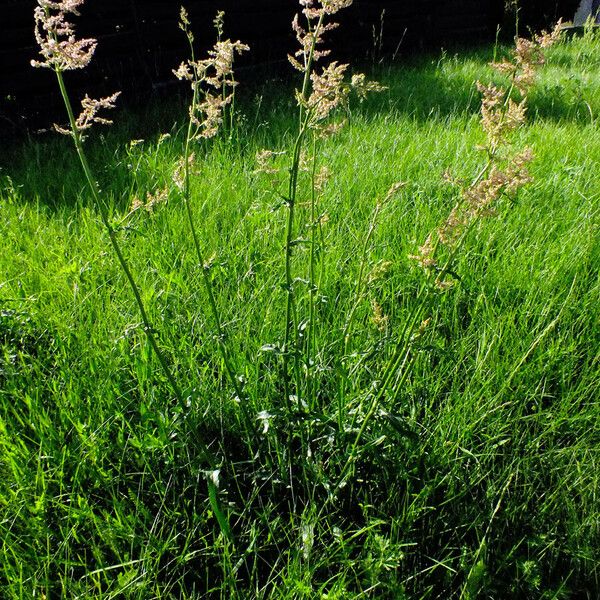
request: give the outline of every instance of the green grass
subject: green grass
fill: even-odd
[[[482,142],[475,80],[490,80],[492,48],[383,68],[376,75],[390,90],[352,109],[347,129],[323,145],[322,158],[333,174],[318,208],[330,217],[324,226],[315,369],[318,405],[314,410],[285,411],[278,357],[270,348],[282,342],[285,304],[283,249],[286,214],[268,176],[256,172],[256,151],[289,147],[294,122],[281,81],[238,92],[244,118],[232,143],[220,141],[199,149],[193,194],[202,243],[215,256],[211,274],[238,372],[245,382],[247,411],[257,423],[249,429],[226,377],[181,201],[175,193],[151,215],[141,211],[126,218],[132,199],[168,185],[182,146],[183,111],[177,102],[116,116],[117,125],[88,141],[91,158],[124,247],[186,399],[186,407],[177,405],[145,338],[130,290],[114,259],[69,140],[51,137],[29,141],[3,154],[0,197],[0,584],[2,598],[452,598],[597,598],[600,592],[599,264],[600,40],[590,34],[553,48],[530,100],[530,124],[519,132],[519,144],[534,147],[533,183],[472,231],[456,266],[462,283],[438,297],[428,333],[414,345],[411,373],[366,428],[351,476],[333,500],[329,495],[366,413],[369,390],[401,340],[422,277],[408,257],[452,208],[455,192],[441,180],[445,169],[469,180],[483,160],[474,147]],[[408,183],[384,209],[367,249],[367,273],[383,260],[391,263],[385,275],[371,282],[357,310],[346,406],[336,406],[340,335],[352,306],[364,242],[376,201],[399,179]],[[209,498],[203,442],[220,458],[218,501]],[[382,333],[371,323],[371,300],[377,300],[390,321]],[[168,123],[174,111],[181,119],[161,142],[156,123]],[[214,511],[223,511],[235,539],[227,541]],[[298,246],[298,271],[308,251]]]

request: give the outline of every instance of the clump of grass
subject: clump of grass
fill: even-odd
[[[106,598],[282,597],[313,598],[555,597],[597,595],[598,518],[596,473],[598,366],[594,328],[598,315],[597,187],[591,162],[600,140],[585,114],[547,112],[532,89],[528,105],[535,121],[526,127],[513,90],[486,108],[488,135],[469,102],[412,97],[410,110],[396,98],[411,81],[425,90],[435,77],[438,90],[465,80],[464,99],[477,92],[470,80],[489,72],[489,52],[382,73],[389,90],[359,105],[348,100],[353,81],[344,65],[306,68],[321,24],[350,2],[301,3],[309,25],[294,24],[302,45],[295,60],[308,87],[297,95],[296,114],[290,120],[286,102],[267,133],[245,133],[226,113],[224,130],[208,139],[202,96],[206,90],[228,111],[231,75],[211,83],[196,57],[179,71],[192,86],[191,119],[167,136],[128,143],[119,151],[90,140],[85,149],[108,158],[104,202],[150,318],[159,324],[161,345],[185,401],[178,405],[144,330],[128,277],[109,252],[100,206],[86,204],[87,184],[70,175],[64,196],[82,196],[73,207],[28,202],[17,168],[2,193],[0,233],[9,243],[0,306],[1,548],[0,586],[9,598],[71,596]],[[472,203],[479,185],[528,146],[535,148],[530,185],[492,204],[504,218],[490,219]],[[431,230],[440,237],[434,263],[417,270],[407,256]],[[440,175],[449,164],[456,180],[481,171],[482,152],[487,165],[479,182],[464,184],[458,193],[442,184]],[[549,49],[549,60],[597,48],[597,41],[589,37]],[[456,239],[447,234],[448,214],[469,210]],[[594,110],[599,108],[594,84],[577,90]],[[538,87],[570,77],[540,69]],[[516,127],[497,135],[510,113]],[[354,88],[376,87],[355,74]]]

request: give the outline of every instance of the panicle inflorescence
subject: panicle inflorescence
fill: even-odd
[[[351,91],[355,91],[360,98],[364,99],[368,93],[381,91],[385,88],[377,83],[368,81],[363,74],[354,74],[349,83],[344,79],[349,66],[333,61],[322,69],[320,73],[314,70],[314,63],[330,54],[330,50],[323,48],[324,34],[338,27],[337,23],[327,21],[327,17],[333,15],[352,4],[352,0],[299,0],[306,22],[306,30],[300,23],[300,17],[297,13],[291,24],[300,46],[294,55],[289,55],[288,59],[295,68],[305,74],[305,82],[310,81],[310,85],[297,92],[297,100],[308,116],[308,125],[311,129],[318,130],[320,136],[326,136],[335,133],[343,126],[343,122],[325,124],[326,119],[337,109],[346,106]]]
[[[450,260],[470,226],[481,217],[494,215],[497,202],[503,194],[513,194],[532,180],[527,168],[533,157],[533,153],[529,147],[515,154],[510,141],[510,134],[522,127],[526,121],[527,95],[535,81],[536,71],[546,61],[544,51],[559,39],[561,30],[560,21],[552,32],[539,35],[530,40],[517,38],[511,60],[505,60],[491,65],[497,72],[510,78],[509,88],[477,82],[477,89],[482,94],[481,109],[481,124],[486,136],[486,143],[480,148],[488,154],[488,163],[480,175],[469,185],[464,185],[445,173],[445,180],[460,187],[459,200],[443,223],[429,235],[416,254],[408,256],[427,272],[438,272],[435,281],[438,288],[445,290],[455,283],[447,278]],[[439,264],[438,251],[444,247],[450,251],[450,257],[443,267]],[[520,99],[513,99],[513,90],[518,92]]]
[[[487,146],[483,147],[493,153],[503,144],[507,142],[507,136],[525,123],[527,106],[525,97],[519,103],[506,96],[506,90],[492,84],[486,85],[477,82],[477,89],[482,94],[481,113],[481,124],[487,136]]]
[[[98,115],[99,111],[103,109],[111,109],[115,108],[115,103],[121,92],[117,92],[108,97],[97,99],[92,99],[86,94],[84,98],[81,102],[82,107],[82,111],[75,121],[75,126],[78,132],[82,132],[90,128],[95,123],[107,125],[112,124],[112,120],[102,117]],[[54,127],[59,133],[69,135],[71,131],[55,124]]]
[[[381,332],[385,331],[388,325],[389,321],[389,317],[385,314],[381,305],[376,299],[372,299],[371,302],[372,313],[371,317],[371,321],[376,328]]]
[[[187,161],[184,156],[178,159],[172,177],[174,183],[179,190],[183,192],[185,188],[186,172],[193,172],[196,164],[196,156],[194,152],[191,152],[187,157]]]
[[[34,11],[35,27],[34,32],[43,60],[39,61],[31,60],[32,66],[64,71],[84,68],[90,63],[98,42],[92,38],[76,40],[74,26],[68,19],[68,14],[79,15],[79,8],[85,0],[65,0],[58,2],[46,0],[38,0],[38,5]]]
[[[499,72],[510,77],[512,85],[517,88],[522,95],[526,96],[529,90],[535,82],[536,71],[540,66],[544,65],[546,60],[544,51],[557,42],[560,38],[562,30],[562,20],[559,21],[551,32],[544,31],[531,39],[517,38],[512,55],[512,60],[507,60],[492,63],[491,66]]]
[[[38,0],[38,6],[34,9],[35,27],[35,35],[43,60],[39,61],[31,60],[32,66],[51,69],[60,74],[64,71],[82,69],[90,63],[98,42],[92,38],[78,40],[75,36],[75,27],[68,19],[69,14],[80,16],[79,9],[83,4],[85,0],[65,0],[56,2],[48,0]],[[91,98],[86,94],[82,102],[82,111],[72,123],[72,127],[68,129],[55,124],[56,131],[66,135],[76,134],[81,137],[81,133],[91,127],[94,123],[103,124],[112,124],[111,120],[99,116],[99,111],[103,109],[113,109],[120,92],[107,97],[98,99]]]
[[[140,199],[137,195],[133,199],[130,208],[130,214],[139,210],[143,209],[148,213],[152,214],[156,209],[156,207],[167,202],[169,194],[169,187],[165,187],[158,189],[154,192],[148,192],[146,195],[145,200]]]
[[[303,7],[302,12],[307,22],[307,29],[300,25],[300,17],[296,14],[291,25],[300,45],[300,49],[293,55],[287,56],[294,67],[303,72],[310,70],[312,62],[330,54],[330,50],[320,48],[324,41],[323,37],[325,33],[337,28],[338,24],[334,22],[329,23],[325,22],[325,17],[333,15],[352,4],[354,0],[299,0],[299,4]]]
[[[262,149],[256,153],[256,161],[257,165],[256,172],[262,172],[271,175],[276,175],[282,170],[275,166],[273,161],[278,156],[285,154],[285,152],[277,152],[266,149]]]
[[[317,123],[326,119],[335,109],[344,104],[347,98],[349,90],[344,84],[344,77],[349,65],[345,64],[339,64],[335,61],[324,68],[321,74],[311,73],[312,91],[306,103],[307,108],[311,111],[312,115],[313,123]]]
[[[214,22],[218,38],[216,43],[208,53],[208,58],[201,60],[192,59],[182,62],[178,68],[172,72],[178,79],[189,81],[194,93],[194,99],[189,109],[190,118],[196,129],[196,138],[210,138],[216,135],[223,121],[223,114],[226,107],[232,103],[234,89],[237,85],[233,73],[233,68],[235,56],[249,50],[249,46],[239,41],[221,40],[223,29],[224,13],[219,12]],[[182,6],[180,16],[180,28],[186,33],[189,43],[193,46],[194,38],[189,26],[190,22],[186,11]]]

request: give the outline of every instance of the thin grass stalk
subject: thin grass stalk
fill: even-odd
[[[318,21],[313,32],[311,30],[313,40],[305,66],[305,73],[302,87],[301,96],[305,102],[308,98],[308,94],[310,83],[310,77],[314,60],[317,40],[319,39],[320,31],[323,25],[325,13],[321,13]],[[304,112],[304,107],[302,103],[300,106],[299,116],[300,130],[302,127]],[[309,21],[309,32],[310,30],[310,19]]]
[[[416,356],[411,352],[411,348],[416,330],[423,326],[422,318],[431,300],[431,295],[427,286],[422,286],[413,309],[405,322],[405,326],[399,337],[404,340],[397,348],[384,371],[376,391],[373,396],[350,450],[347,458],[341,470],[328,501],[334,497],[336,492],[342,486],[350,468],[357,458],[359,444],[368,426],[380,405],[390,385],[392,378],[396,377],[395,388],[399,389],[404,383],[411,372],[411,368]],[[360,411],[357,411],[350,426],[350,430],[355,429]]]
[[[363,297],[363,293],[365,272],[365,267],[367,263],[367,254],[371,239],[375,230],[379,213],[382,206],[378,203],[375,207],[369,228],[363,244],[359,272],[354,294],[354,300],[344,326],[342,333],[342,354],[339,360],[340,375],[338,389],[338,425],[340,432],[343,427],[343,415],[345,404],[346,391],[345,386],[346,376],[344,362],[348,355],[348,350],[350,335],[354,321],[354,317]]]
[[[219,310],[217,306],[212,282],[210,278],[210,267],[204,263],[204,255],[202,251],[196,229],[191,207],[190,195],[189,145],[186,141],[186,148],[184,156],[185,164],[185,179],[184,200],[189,226],[198,260],[202,271],[202,280],[209,302],[209,306],[217,333],[217,339],[218,345],[226,370],[229,379],[233,387],[237,397],[242,402],[243,410],[245,413],[247,409],[243,402],[244,398],[244,394],[236,374],[225,340],[225,334]]]
[[[286,304],[285,325],[283,351],[283,372],[285,400],[289,411],[291,408],[289,362],[291,328],[294,327],[294,347],[291,351],[294,355],[294,367],[296,395],[300,406],[301,381],[300,361],[298,343],[298,327],[297,308],[292,269],[292,259],[294,240],[295,212],[301,152],[310,117],[310,111],[303,106],[308,98],[310,79],[318,35],[324,21],[324,14],[322,12],[313,33],[313,39],[308,56],[305,60],[305,68],[299,110],[299,125],[298,134],[294,146],[290,171],[287,203],[288,209],[288,215],[285,238],[285,270]]]
[[[462,246],[468,234],[471,230],[476,221],[472,221],[462,234],[455,246],[451,251],[443,267],[436,269],[437,277],[435,278],[439,280],[448,273],[451,265]],[[476,176],[471,183],[472,188],[482,181],[492,165],[493,157],[491,154],[485,165]],[[436,259],[439,248],[441,244],[441,240],[438,236],[433,247],[432,257]],[[465,199],[461,197],[455,204],[453,210],[455,210],[465,203]],[[428,280],[432,279],[432,271],[428,271],[427,278]]]
[[[180,387],[176,380],[158,343],[155,334],[155,330],[150,320],[138,286],[121,249],[115,231],[110,222],[107,210],[101,198],[97,183],[92,174],[84,149],[71,104],[61,71],[57,68],[55,71],[61,95],[66,108],[71,129],[72,137],[83,171],[104,225],[107,231],[112,246],[118,259],[119,264],[127,279],[138,307],[144,327],[144,332],[159,361],[161,367],[171,386],[180,405],[183,405],[183,395]]]
[[[189,118],[184,149],[183,163],[184,167],[184,183],[183,196],[186,214],[196,254],[202,273],[202,282],[208,298],[210,310],[217,334],[217,343],[228,377],[237,397],[241,404],[246,421],[251,422],[244,400],[244,394],[236,374],[236,369],[232,362],[225,340],[225,334],[220,313],[215,298],[214,287],[210,278],[210,267],[206,264],[204,255],[197,232],[191,204],[191,183],[190,160],[191,153],[190,148],[195,133],[193,120]],[[195,77],[193,87],[192,107],[197,106],[199,101],[199,74],[197,69],[193,44],[188,34],[188,38]],[[219,29],[219,41],[221,34]],[[223,89],[224,95],[227,90]]]
[[[367,263],[367,254],[369,246],[377,224],[377,220],[382,206],[378,203],[375,208],[367,234],[364,239],[358,277],[354,294],[354,300],[347,318],[342,334],[343,346],[342,357],[347,356],[350,336],[356,311],[363,297],[365,267]]]
[[[286,301],[285,328],[283,350],[283,370],[285,399],[287,404],[288,410],[292,410],[291,402],[289,364],[289,357],[290,351],[294,356],[294,371],[295,385],[298,402],[300,402],[301,382],[298,346],[298,325],[297,308],[292,269],[292,258],[294,242],[294,231],[297,190],[302,142],[306,132],[308,119],[306,119],[305,124],[301,127],[294,146],[292,166],[290,170],[290,177],[287,203],[288,209],[285,238],[285,285],[287,294]],[[290,350],[290,343],[292,326],[294,330],[294,344]]]
[[[314,364],[316,363],[315,348],[316,325],[315,320],[315,305],[317,288],[316,277],[316,266],[317,224],[316,205],[317,199],[316,180],[317,158],[316,152],[317,148],[317,138],[313,132],[311,183],[310,231],[309,284],[309,316],[306,353],[305,360],[307,375],[307,396],[308,404],[311,410],[316,410],[316,394],[313,370]]]

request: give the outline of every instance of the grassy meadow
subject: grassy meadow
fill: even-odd
[[[292,82],[272,81],[236,89],[239,121],[230,133],[196,145],[191,186],[192,208],[208,265],[198,264],[181,196],[171,181],[185,142],[185,103],[166,100],[136,111],[115,111],[113,127],[93,130],[85,144],[105,202],[184,402],[177,402],[149,344],[126,278],[119,268],[69,138],[45,134],[2,150],[0,163],[0,597],[8,599],[384,598],[397,599],[594,599],[600,597],[600,366],[599,362],[600,264],[600,37],[590,32],[553,47],[529,97],[528,124],[515,132],[515,145],[534,148],[530,183],[470,230],[455,260],[455,285],[447,291],[431,290],[421,330],[411,329],[424,274],[409,257],[450,213],[458,191],[443,180],[444,171],[470,181],[482,167],[480,97],[474,82],[497,79],[488,62],[511,49],[487,47],[378,66],[371,75],[389,88],[351,106],[345,129],[322,142],[317,161],[332,173],[316,201],[319,226],[311,227],[310,173],[300,171],[297,241],[292,263],[298,294],[297,337],[313,351],[296,376],[307,385],[303,398],[285,397],[281,363],[286,304],[284,247],[287,214],[281,196],[290,154],[273,157],[279,173],[260,172],[255,155],[262,149],[289,150],[296,125]],[[225,334],[217,337],[202,277],[209,276]],[[219,345],[226,346],[244,397],[236,396]],[[374,401],[382,373],[391,373],[390,387]],[[406,185],[378,206],[395,181]],[[386,370],[402,354],[404,368]]]

